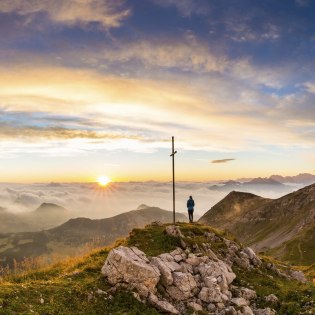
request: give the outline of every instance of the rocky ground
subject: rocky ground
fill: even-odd
[[[153,306],[160,311],[172,314],[188,314],[189,311],[220,315],[272,315],[277,313],[273,308],[280,301],[274,293],[259,298],[264,299],[264,303],[268,307],[260,308],[257,304],[257,293],[252,288],[234,284],[237,276],[233,271],[233,267],[247,271],[255,270],[262,273],[262,268],[266,268],[288,280],[306,282],[306,278],[302,272],[287,269],[281,270],[271,263],[264,266],[261,260],[250,247],[244,248],[236,242],[209,231],[204,233],[203,238],[207,241],[200,244],[192,242],[194,236],[184,235],[180,228],[169,225],[165,229],[165,233],[179,239],[180,246],[174,250],[151,257],[135,246],[128,247],[120,246],[111,250],[102,269],[102,273],[112,286],[111,292],[116,292],[123,289],[131,292],[139,301]],[[225,249],[218,255],[212,250],[216,243]]]

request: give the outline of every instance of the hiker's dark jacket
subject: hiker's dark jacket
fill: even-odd
[[[195,204],[193,199],[189,199],[187,202],[187,206],[188,210],[194,210],[194,208]]]

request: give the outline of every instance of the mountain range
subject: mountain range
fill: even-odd
[[[228,194],[225,198],[215,205],[199,219],[200,223],[209,225],[229,231],[244,243],[251,246],[256,250],[265,252],[271,254],[275,257],[296,264],[311,264],[315,262],[315,183],[277,199],[268,199],[250,193],[234,191]]]
[[[300,174],[292,176],[272,175],[263,179],[271,179],[281,183],[291,184],[295,184],[308,185],[315,183],[315,175],[308,173],[300,173]],[[256,178],[240,178],[236,180],[236,181],[244,183],[252,180]]]
[[[11,265],[14,260],[21,261],[26,257],[37,257],[41,256],[62,258],[81,254],[94,248],[111,244],[119,238],[127,236],[130,231],[135,228],[140,228],[154,221],[167,222],[171,222],[173,217],[173,213],[156,207],[150,207],[142,204],[137,210],[126,212],[110,218],[94,220],[86,218],[79,218],[71,219],[61,225],[51,229],[35,232],[5,233],[0,234],[0,265]],[[44,215],[53,205],[42,205],[37,211]],[[176,213],[176,221],[187,221],[187,217],[184,214]],[[55,212],[64,211],[62,207],[54,205]]]
[[[221,191],[225,191],[229,192],[235,190],[240,190],[249,192],[254,191],[265,191],[267,190],[275,192],[286,193],[293,190],[293,188],[271,178],[263,178],[259,177],[261,178],[256,178],[243,182],[231,180],[227,181],[222,184],[218,185],[213,185],[207,188],[210,190]]]
[[[225,191],[229,192],[233,190],[241,190],[245,192],[262,191],[270,191],[288,193],[294,190],[297,187],[291,186],[293,185],[301,187],[315,183],[315,175],[307,173],[302,173],[294,176],[290,176],[272,175],[269,177],[261,178],[263,177],[253,178],[242,178],[235,180],[231,180],[207,187],[211,190]]]
[[[277,181],[281,183],[292,183],[308,185],[315,183],[315,175],[307,173],[302,173],[295,176],[289,176],[273,175],[269,177],[269,178]]]

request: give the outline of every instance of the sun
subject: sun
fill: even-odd
[[[109,177],[105,176],[101,176],[97,179],[97,183],[101,186],[103,187],[107,185],[111,182],[111,179]]]

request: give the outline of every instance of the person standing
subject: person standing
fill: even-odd
[[[195,203],[192,197],[193,196],[190,196],[187,202],[187,207],[188,211],[189,221],[191,224],[193,221],[193,215]]]

